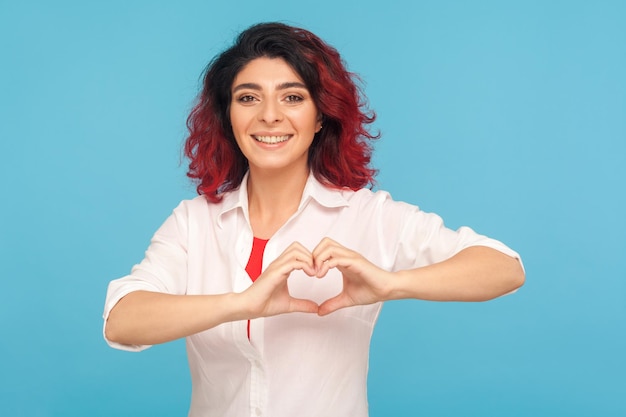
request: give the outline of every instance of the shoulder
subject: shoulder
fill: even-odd
[[[223,202],[216,203],[210,202],[204,195],[200,195],[194,198],[182,200],[174,209],[172,213],[172,216],[183,222],[198,225],[199,223],[203,223],[219,216],[219,215],[223,210]]]
[[[415,205],[407,203],[403,201],[395,200],[390,193],[384,190],[372,190],[365,188],[354,191],[344,189],[340,190],[343,197],[348,203],[352,207],[360,209],[372,209],[376,208],[383,211],[419,211],[419,207]]]
[[[204,195],[200,195],[194,198],[182,200],[174,210],[175,213],[185,214],[190,215],[198,213],[206,212],[211,204],[208,200]]]
[[[228,213],[234,213],[239,209],[247,205],[247,197],[241,195],[240,190],[234,190],[223,194],[222,199],[218,202],[212,202],[203,195],[200,195],[194,198],[181,201],[174,211],[174,216],[183,216],[190,222],[201,224],[205,222],[219,222],[222,217]]]

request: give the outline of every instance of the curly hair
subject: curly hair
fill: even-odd
[[[198,181],[197,192],[205,195],[211,202],[220,202],[222,193],[236,189],[240,184],[248,168],[248,162],[236,143],[230,121],[231,88],[236,75],[251,61],[259,57],[282,58],[301,77],[310,93],[322,118],[324,129],[317,133],[308,153],[309,168],[318,180],[328,186],[339,188],[347,187],[354,190],[373,185],[376,171],[370,167],[372,150],[371,141],[380,137],[369,132],[365,126],[375,121],[375,114],[367,109],[360,89],[357,85],[358,77],[347,71],[338,51],[309,31],[279,23],[262,23],[251,26],[240,34],[233,45],[214,58],[203,72],[203,88],[187,120],[189,135],[185,141],[184,152],[190,161],[187,176]]]

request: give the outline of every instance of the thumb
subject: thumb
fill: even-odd
[[[290,311],[293,312],[314,313],[318,313],[319,307],[316,303],[310,300],[297,298],[291,298],[290,307]]]
[[[318,316],[324,316],[334,312],[340,309],[348,306],[345,295],[341,293],[329,299],[328,299],[321,304],[318,309]]]

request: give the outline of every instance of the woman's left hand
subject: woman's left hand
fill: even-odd
[[[336,268],[343,274],[343,290],[336,296],[325,301],[319,306],[318,313],[321,316],[329,314],[339,309],[356,305],[364,305],[386,300],[388,295],[393,274],[378,267],[366,259],[360,254],[343,246],[329,238],[324,238],[312,252],[317,277],[322,279],[331,268]]]

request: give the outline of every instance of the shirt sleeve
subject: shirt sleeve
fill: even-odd
[[[174,211],[157,231],[152,238],[143,260],[132,268],[130,275],[114,280],[109,283],[103,316],[105,326],[110,312],[120,299],[132,292],[141,290],[174,294],[184,294],[186,290],[187,270],[188,212],[183,201]],[[138,351],[146,349],[150,345],[124,345],[107,340],[103,327],[104,338],[111,347],[123,350]]]
[[[422,211],[416,206],[401,202],[397,202],[387,198],[384,203],[385,221],[384,229],[390,229],[397,239],[394,244],[390,243],[389,247],[393,247],[394,270],[411,269],[424,266],[443,261],[471,246],[485,246],[499,251],[521,261],[520,255],[499,241],[477,233],[469,227],[464,226],[454,230],[446,227],[441,217],[436,214]]]

